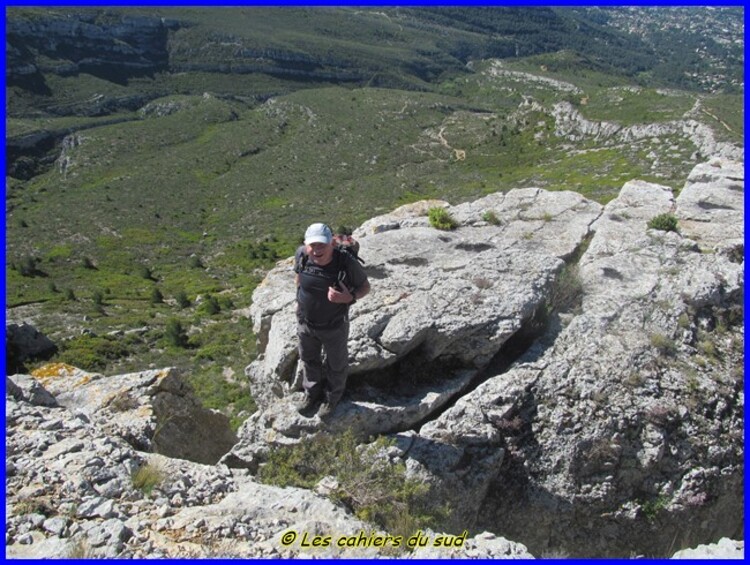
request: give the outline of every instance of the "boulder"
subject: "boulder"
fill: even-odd
[[[425,543],[410,554],[407,542],[353,516],[345,507],[307,489],[260,485],[244,472],[233,471],[222,465],[207,465],[153,453],[138,452],[120,437],[110,437],[102,426],[104,420],[88,418],[65,407],[30,403],[29,399],[8,394],[6,398],[7,425],[6,436],[6,557],[26,559],[63,558],[220,558],[343,558],[392,556],[409,557],[532,557],[523,546],[486,532],[475,536],[462,538],[460,547],[435,546],[436,541],[455,537],[435,531],[412,532]]]
[[[671,559],[744,559],[744,540],[737,541],[726,538],[722,538],[716,544],[703,544],[693,548],[681,550],[675,553]]]
[[[521,541],[536,555],[574,550],[581,556],[627,556],[634,546],[649,555],[661,555],[671,544],[687,546],[723,536],[734,537],[742,533],[743,419],[742,367],[744,336],[741,312],[744,285],[743,262],[728,254],[703,252],[710,235],[698,241],[690,236],[710,233],[711,216],[670,233],[647,228],[648,221],[657,214],[684,210],[667,187],[641,182],[629,182],[593,225],[594,236],[578,264],[583,293],[580,311],[552,323],[545,335],[506,371],[494,375],[419,430],[419,438],[459,445],[498,445],[508,452],[475,518],[467,524]],[[681,193],[691,203],[703,184],[711,187],[709,194],[722,193],[722,186],[742,184],[741,167],[722,161],[696,170]],[[732,206],[716,207],[726,242],[742,241],[742,206],[731,198]]]
[[[741,166],[721,158],[697,167],[676,199],[671,188],[638,180],[625,183],[618,197],[603,208],[577,195],[526,188],[455,206],[440,201],[411,205],[368,221],[355,231],[373,286],[373,293],[354,307],[350,345],[351,375],[347,394],[327,427],[334,430],[352,427],[366,435],[393,433],[410,474],[431,484],[435,501],[451,503],[453,511],[443,527],[454,534],[466,528],[492,531],[523,542],[535,555],[628,556],[635,546],[648,555],[661,555],[673,542],[685,547],[721,536],[737,536],[741,522],[742,440],[742,387],[743,205],[744,179]],[[240,429],[240,441],[224,460],[228,465],[256,469],[272,446],[297,442],[321,429],[319,418],[302,418],[293,408],[297,378],[293,309],[294,289],[288,263],[272,271],[254,299],[254,319],[267,349],[246,372],[267,393],[259,411]],[[424,213],[433,206],[445,207],[461,227],[448,233],[433,229]],[[649,229],[649,220],[666,212],[678,217],[678,232]],[[566,284],[581,293],[578,305],[556,303]],[[692,526],[672,541],[674,526],[689,522]],[[410,420],[407,413],[417,404],[426,407]],[[425,391],[436,395],[433,403],[424,403]],[[538,312],[555,314],[544,323]]]
[[[35,359],[47,359],[57,351],[57,346],[45,335],[32,326],[26,323],[19,324],[10,324],[6,326],[6,374],[12,374],[23,371],[23,365],[25,361]]]
[[[51,393],[59,404],[89,420],[96,422],[111,435],[121,437],[139,450],[155,452],[205,463],[214,463],[233,446],[237,438],[230,428],[228,418],[218,412],[203,408],[180,373],[172,368],[145,371],[110,377],[84,371],[62,363],[44,365],[31,374]]]
[[[512,337],[526,332],[543,310],[556,277],[589,234],[590,228],[601,212],[601,206],[573,192],[552,193],[538,189],[521,189],[487,196],[475,202],[454,206],[437,200],[412,204],[368,221],[355,231],[373,291],[351,310],[349,391],[333,416],[333,429],[352,428],[363,436],[409,430],[442,409],[461,393]],[[298,396],[295,291],[291,260],[281,261],[254,292],[251,312],[259,340],[259,357],[245,370],[261,412],[239,431],[240,441],[224,461],[231,465],[255,467],[263,442],[280,443],[320,428],[320,423],[297,416],[291,401]],[[460,225],[454,231],[442,231],[430,226],[426,211],[437,206],[445,208]]]

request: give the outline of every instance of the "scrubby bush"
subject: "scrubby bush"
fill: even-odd
[[[183,290],[177,293],[175,298],[178,305],[183,309],[188,307],[192,304]]]
[[[454,230],[458,225],[456,221],[446,209],[441,207],[433,207],[428,210],[428,217],[430,225],[441,230]]]
[[[151,464],[147,464],[138,468],[132,475],[133,486],[148,496],[153,489],[164,481],[165,477],[165,473],[157,466]]]
[[[482,217],[484,221],[492,225],[499,225],[500,221],[495,212],[491,210],[489,210],[484,213]]]
[[[269,460],[259,471],[259,478],[264,482],[280,486],[299,486],[312,489],[323,477],[332,477],[336,480],[329,497],[350,507],[358,518],[374,523],[395,535],[409,536],[419,529],[437,526],[439,520],[444,519],[448,510],[446,506],[436,506],[431,500],[428,485],[407,477],[404,463],[393,463],[385,453],[393,442],[381,437],[371,444],[359,446],[355,436],[351,429],[339,435],[320,434],[293,446],[283,446],[271,452]]]
[[[648,221],[648,228],[666,231],[677,231],[678,220],[674,215],[667,213],[655,216],[655,217]]]
[[[171,317],[166,324],[164,336],[168,344],[177,347],[186,347],[188,343],[188,338],[184,329],[180,321]]]
[[[654,333],[649,336],[650,344],[661,353],[665,355],[673,355],[677,350],[677,345],[673,340],[661,333]]]
[[[152,291],[151,293],[150,300],[151,304],[158,304],[163,303],[163,295],[159,289],[155,287]]]
[[[218,314],[221,310],[218,299],[211,295],[207,295],[203,303],[202,307],[203,311],[209,315],[213,315]]]
[[[22,276],[26,276],[30,277],[35,275],[37,271],[37,259],[33,257],[29,256],[24,256],[18,266],[18,271]]]
[[[109,362],[126,357],[131,353],[121,341],[114,338],[89,335],[81,335],[61,343],[61,351],[58,361],[89,371],[104,370]]]
[[[153,280],[153,275],[151,270],[148,266],[142,265],[138,267],[138,274],[141,278],[149,280]]]
[[[569,312],[573,311],[580,306],[583,295],[583,285],[577,265],[571,264],[564,267],[557,276],[554,284],[550,291],[547,302],[547,312]]]

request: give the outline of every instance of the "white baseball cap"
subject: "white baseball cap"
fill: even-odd
[[[315,223],[308,227],[305,233],[304,243],[307,245],[317,242],[327,244],[331,243],[333,236],[330,228],[326,225],[322,223]]]

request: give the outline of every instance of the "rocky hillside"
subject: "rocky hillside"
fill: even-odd
[[[375,290],[353,310],[350,399],[339,407],[329,429],[352,428],[363,436],[394,433],[409,470],[435,486],[441,500],[452,500],[454,511],[445,527],[488,529],[524,543],[535,553],[563,551],[582,556],[663,555],[668,549],[742,533],[743,422],[743,216],[744,172],[739,164],[718,159],[696,167],[678,197],[661,185],[629,181],[616,199],[603,207],[574,194],[523,189],[452,207],[442,202],[419,203],[371,220],[356,230]],[[298,440],[320,429],[320,421],[299,416],[291,407],[299,379],[295,346],[294,289],[288,263],[272,271],[255,295],[253,314],[262,354],[246,370],[261,408],[240,430],[240,441],[223,461],[255,471],[274,446]],[[433,206],[445,206],[460,227],[448,233],[431,228],[424,211]],[[659,228],[656,218],[676,220],[677,231]]]
[[[299,415],[292,404],[300,397],[293,310],[294,292],[289,260],[280,262],[254,294],[252,313],[261,355],[246,369],[259,407],[234,436],[223,417],[198,405],[178,373],[168,369],[106,377],[59,364],[8,378],[6,395],[7,555],[20,557],[81,556],[137,557],[146,556],[374,556],[388,553],[363,541],[357,548],[305,546],[304,536],[387,536],[326,498],[322,482],[315,491],[259,484],[257,475],[277,448],[308,441],[322,431],[338,434],[351,428],[364,442],[379,434],[394,438],[385,461],[405,464],[408,475],[430,486],[433,501],[452,509],[429,537],[468,535],[459,548],[417,548],[413,557],[669,556],[681,549],[743,537],[744,170],[737,162],[716,158],[697,166],[678,195],[662,185],[631,180],[605,207],[572,192],[520,189],[455,206],[439,201],[422,201],[369,220],[356,230],[374,291],[353,308],[350,352],[352,368],[348,392],[329,424]],[[445,232],[431,227],[425,211],[443,206],[459,227]],[[737,557],[744,544],[724,541],[707,551]]]

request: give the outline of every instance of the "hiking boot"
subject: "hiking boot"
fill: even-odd
[[[315,413],[317,406],[321,400],[320,396],[315,396],[305,393],[304,399],[297,404],[297,410],[300,414],[311,417]]]
[[[323,403],[319,411],[318,410],[318,415],[321,419],[325,419],[331,415],[335,409],[339,401],[327,401]]]

